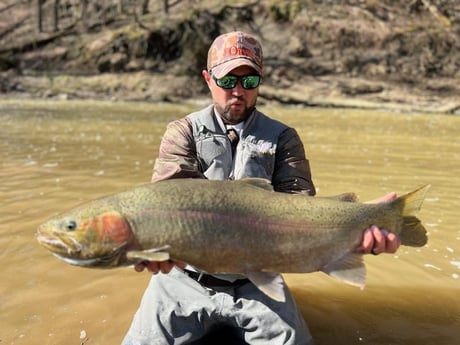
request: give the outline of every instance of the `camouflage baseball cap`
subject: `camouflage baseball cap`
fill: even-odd
[[[223,34],[217,37],[212,44],[208,52],[207,69],[217,78],[221,78],[228,74],[230,71],[240,66],[248,66],[253,68],[259,75],[263,76],[263,57],[262,48],[259,42],[252,36],[240,31]]]

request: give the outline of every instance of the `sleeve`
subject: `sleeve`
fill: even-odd
[[[153,170],[152,181],[153,182],[174,178],[206,178],[200,170],[200,166],[193,137],[193,132],[191,123],[186,117],[169,123],[162,139],[159,150],[159,155],[155,162]]]
[[[272,183],[275,191],[291,193],[304,193],[312,196],[316,194],[315,187],[312,180],[310,166],[309,162],[305,155],[305,151],[304,146],[296,130],[292,128],[287,128],[279,137],[275,160],[275,167],[272,179]]]

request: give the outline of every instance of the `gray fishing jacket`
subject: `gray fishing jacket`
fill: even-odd
[[[312,181],[309,163],[305,156],[304,147],[296,131],[278,121],[271,119],[256,109],[246,122],[233,157],[230,141],[224,131],[225,127],[220,119],[215,115],[212,104],[206,108],[188,115],[184,118],[171,122],[168,126],[161,143],[158,157],[155,162],[152,182],[172,178],[203,178],[224,180],[229,179],[239,179],[247,177],[259,177],[269,179],[276,191],[289,192],[293,193],[300,192],[311,195],[315,195],[315,188]]]

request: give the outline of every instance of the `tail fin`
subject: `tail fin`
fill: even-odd
[[[403,222],[400,234],[401,244],[408,246],[420,247],[425,245],[427,242],[427,232],[420,220],[413,215],[418,211],[419,211],[425,198],[426,193],[430,187],[430,185],[426,185],[414,191],[400,197],[395,200],[397,202],[402,202],[402,210]]]

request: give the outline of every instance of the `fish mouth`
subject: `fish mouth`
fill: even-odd
[[[57,253],[53,253],[54,256],[63,261],[69,264],[76,266],[90,267],[93,266],[98,263],[99,260],[97,258],[85,259],[78,258],[65,256],[61,254]]]
[[[78,241],[71,237],[63,237],[58,234],[49,234],[39,230],[36,237],[38,242],[44,247],[54,253],[57,253],[62,255],[66,254],[66,255],[71,257],[81,253],[82,249],[82,245]]]
[[[87,259],[74,257],[70,257],[63,255],[59,253],[53,253],[54,256],[68,264],[76,266],[94,268],[109,268],[117,265],[119,261],[121,255],[121,251],[114,251],[113,255],[109,255],[102,257],[89,258]]]
[[[67,263],[75,266],[105,268],[108,268],[120,265],[123,265],[126,258],[124,248],[127,243],[123,243],[119,246],[112,249],[109,253],[99,256],[93,252],[85,252],[82,244],[72,237],[62,235],[58,233],[50,233],[42,229],[39,229],[36,237],[38,242],[46,249],[50,251],[54,256]]]

